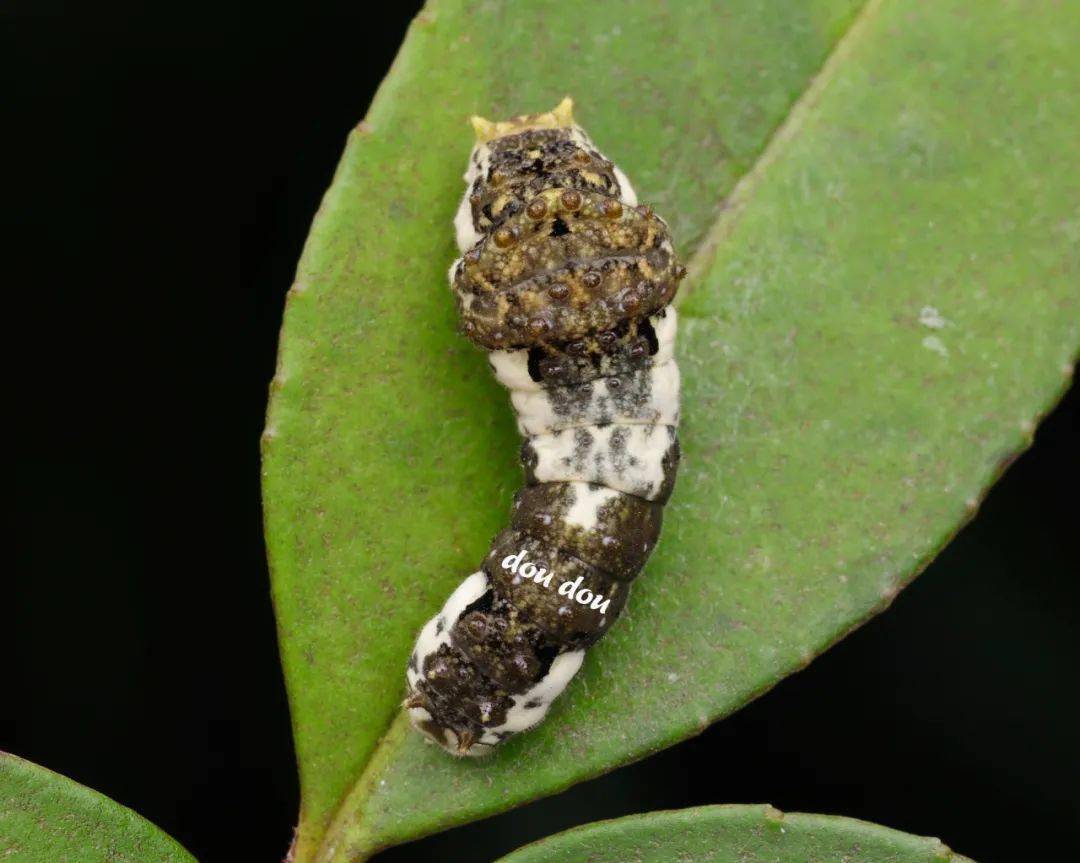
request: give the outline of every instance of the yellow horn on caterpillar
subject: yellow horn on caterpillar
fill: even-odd
[[[552,111],[528,115],[522,115],[503,121],[491,121],[478,116],[470,117],[479,143],[486,143],[498,138],[533,129],[544,129],[567,128],[573,125],[573,100],[567,95]]]

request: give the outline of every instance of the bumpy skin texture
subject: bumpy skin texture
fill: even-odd
[[[510,525],[497,536],[480,570],[467,578],[421,632],[408,664],[406,708],[414,725],[436,743],[457,755],[482,755],[506,738],[538,723],[581,666],[585,650],[608,632],[629,597],[630,587],[659,539],[663,505],[671,494],[678,463],[679,373],[673,356],[676,316],[668,306],[686,270],[676,260],[666,224],[638,201],[627,179],[572,121],[568,99],[552,112],[495,123],[474,119],[479,138],[464,176],[468,187],[454,223],[462,256],[449,271],[465,335],[487,350],[495,377],[509,389],[523,439],[521,457],[527,484],[515,497]]]

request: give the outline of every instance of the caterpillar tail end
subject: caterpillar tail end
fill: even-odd
[[[549,129],[568,128],[574,126],[573,111],[573,99],[567,95],[550,111],[534,114],[520,115],[504,121],[492,121],[476,115],[471,117],[471,123],[475,131],[478,143],[487,143],[498,138],[534,129]]]

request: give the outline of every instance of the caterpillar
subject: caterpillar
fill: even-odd
[[[486,351],[496,379],[508,388],[523,441],[520,456],[527,482],[514,498],[510,525],[495,537],[480,570],[467,577],[420,633],[407,666],[405,708],[414,727],[451,754],[477,756],[539,723],[582,665],[586,649],[607,633],[627,602],[631,584],[658,541],[664,505],[672,491],[679,459],[679,372],[673,355],[677,316],[669,305],[686,270],[677,260],[666,223],[639,201],[625,174],[601,154],[573,117],[569,96],[551,111],[495,122],[473,117],[476,139],[464,177],[467,187],[453,224],[461,255],[448,273],[464,336]]]

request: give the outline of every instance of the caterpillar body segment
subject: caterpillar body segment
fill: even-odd
[[[666,223],[638,201],[625,175],[599,151],[573,119],[569,98],[550,112],[493,122],[474,117],[477,138],[465,176],[467,188],[454,222],[461,257],[450,267],[450,281],[465,336],[487,351],[494,375],[509,391],[523,441],[520,455],[527,483],[515,497],[509,526],[497,535],[480,569],[466,579],[422,630],[408,663],[405,707],[415,727],[453,755],[487,754],[500,742],[539,723],[579,669],[587,648],[606,634],[628,600],[631,585],[658,541],[664,504],[672,492],[678,463],[679,373],[674,357],[676,315],[669,305],[686,270],[676,260]]]

